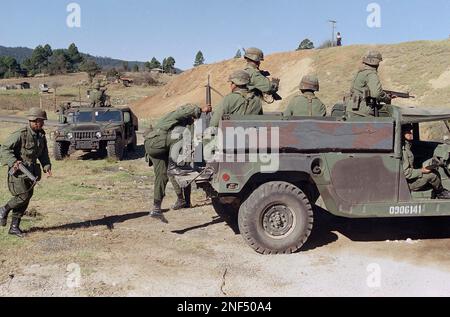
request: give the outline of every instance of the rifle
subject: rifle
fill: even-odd
[[[394,97],[406,99],[412,99],[416,97],[409,94],[411,93],[407,92],[408,93],[403,92],[399,92],[387,90],[384,90],[385,93],[392,97]]]
[[[31,186],[26,192],[18,194],[18,195],[22,195],[30,191],[37,185],[38,181],[37,177],[32,174],[23,164],[24,163],[20,163],[18,167],[18,170],[11,168],[8,173],[11,177],[15,175],[17,172],[18,171],[22,172],[26,177],[32,181],[32,185]]]

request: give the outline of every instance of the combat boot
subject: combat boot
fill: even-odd
[[[12,221],[11,226],[9,232],[10,235],[14,235],[20,238],[22,238],[26,235],[21,231],[20,226],[21,219],[17,218],[13,218]]]
[[[194,171],[191,166],[186,164],[181,166],[177,165],[170,157],[169,160],[167,174],[169,177],[180,176],[186,176],[190,174],[190,173]]]
[[[450,200],[450,191],[446,190],[448,189],[443,189],[439,191],[436,191],[433,196],[436,198],[434,199],[446,200]]]
[[[164,223],[168,223],[167,219],[165,218],[162,212],[162,202],[160,201],[155,201],[153,210],[149,214],[151,218],[157,219]]]
[[[11,208],[7,205],[6,205],[0,208],[0,225],[3,227],[5,227],[7,223],[7,219],[10,211],[11,211]]]
[[[177,200],[175,204],[172,206],[172,210],[179,210],[187,208],[187,204],[185,199],[184,198],[183,194],[179,195]]]

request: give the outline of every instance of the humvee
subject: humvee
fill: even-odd
[[[77,150],[81,150],[87,152],[96,151],[102,153],[106,153],[108,157],[117,160],[122,160],[127,150],[132,151],[136,150],[137,142],[138,120],[130,108],[112,108],[72,107],[59,114],[61,124],[54,133],[54,156],[56,160],[62,160]]]
[[[439,164],[439,171],[445,188],[450,188],[450,144],[449,140],[427,141],[420,139],[429,124],[440,124],[449,137],[450,109],[427,109],[410,107],[404,108],[388,105],[385,117],[350,116],[336,108],[335,117],[319,118],[283,117],[278,115],[237,117],[233,116],[225,117],[221,123],[221,131],[244,129],[244,136],[237,133],[232,137],[218,136],[224,144],[220,153],[221,159],[209,163],[192,175],[175,177],[181,185],[185,186],[193,182],[209,193],[213,200],[213,206],[220,215],[224,213],[238,213],[238,222],[241,235],[253,249],[262,254],[289,254],[300,250],[309,237],[314,223],[313,207],[321,196],[327,211],[334,215],[349,218],[450,216],[450,201],[433,199],[431,187],[418,192],[411,192],[404,174],[402,164],[402,125],[413,124],[415,140],[413,146],[417,168],[433,157]],[[265,131],[268,142],[261,142],[261,133],[257,142],[250,142],[249,136],[251,131]],[[267,157],[277,160],[275,168],[269,170]],[[251,158],[252,153],[262,154],[260,159]],[[279,143],[274,147],[270,144],[274,142]]]

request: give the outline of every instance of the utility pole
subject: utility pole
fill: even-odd
[[[337,21],[333,20],[328,20],[328,22],[330,22],[332,26],[332,33],[331,42],[333,48],[335,46],[335,42],[334,37],[335,39],[335,33]]]

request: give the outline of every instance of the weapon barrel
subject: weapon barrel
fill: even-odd
[[[20,164],[19,165],[19,170],[28,178],[34,183],[37,182],[37,179],[35,175],[33,175],[22,163]],[[9,173],[10,173],[11,176],[14,175],[12,168]]]
[[[398,98],[402,98],[406,99],[415,98],[415,96],[411,96],[409,92],[407,93],[403,92],[399,92],[387,90],[384,90],[385,93],[392,96],[396,96]]]
[[[206,88],[206,104],[208,105],[212,105],[212,97],[210,81],[210,76],[208,76],[208,82]]]

